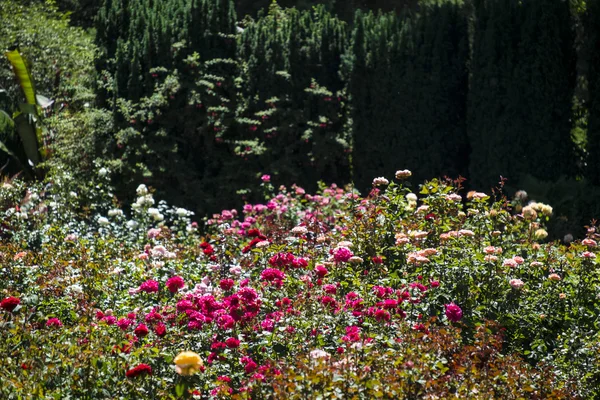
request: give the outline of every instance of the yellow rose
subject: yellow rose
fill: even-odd
[[[176,372],[181,375],[192,375],[199,371],[200,367],[203,365],[202,361],[200,357],[197,353],[190,351],[184,351],[175,357],[174,362],[176,365]]]

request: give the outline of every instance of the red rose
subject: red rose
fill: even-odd
[[[231,338],[226,339],[225,343],[228,348],[235,348],[239,347],[240,342],[238,339],[234,338],[231,337]]]
[[[460,307],[454,303],[450,303],[445,305],[445,313],[448,319],[453,322],[459,322],[463,315],[463,313]]]
[[[139,376],[148,375],[152,375],[152,367],[146,364],[141,364],[129,370],[126,373],[126,377],[129,378],[134,378]]]
[[[167,280],[166,285],[168,289],[171,293],[176,293],[179,289],[183,288],[185,284],[183,278],[179,276],[173,276]]]
[[[147,326],[144,324],[140,324],[135,328],[134,332],[137,337],[143,337],[147,335],[149,331],[148,330]]]
[[[166,334],[166,327],[164,323],[160,322],[155,326],[154,330],[158,337],[164,337]]]
[[[12,312],[20,303],[20,299],[15,297],[10,297],[6,298],[0,302],[0,308],[4,309],[10,312]]]
[[[231,289],[234,285],[234,281],[231,279],[224,279],[220,281],[219,285],[222,290],[227,291]]]

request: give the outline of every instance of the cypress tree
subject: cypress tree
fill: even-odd
[[[400,168],[410,168],[419,180],[443,175],[456,176],[464,174],[467,145],[465,126],[467,79],[468,41],[467,20],[461,3],[449,1],[445,2],[423,3],[419,14],[407,13],[400,17],[390,14],[357,13],[351,49],[348,88],[352,106],[351,116],[354,142],[353,162],[354,180],[359,188],[367,189],[374,176],[388,176]]]
[[[118,188],[121,196],[126,197],[142,181],[157,188],[160,196],[172,203],[186,206],[200,213],[205,213],[225,205],[233,205],[236,190],[241,188],[249,180],[243,159],[234,152],[237,141],[234,117],[237,102],[235,79],[238,73],[235,61],[235,17],[232,0],[105,0],[98,17],[98,42],[102,51],[98,67],[104,74],[112,77],[114,87],[103,94],[112,96],[112,100],[107,102],[113,106],[116,125],[119,130],[115,135],[116,148],[112,150],[122,162],[122,174]],[[229,204],[222,200],[229,199]]]
[[[235,43],[231,36],[235,33],[235,16],[233,2],[229,0],[168,0],[164,1],[144,0],[105,0],[98,14],[97,23],[97,42],[101,51],[98,63],[98,71],[107,70],[115,76],[117,95],[135,101],[150,94],[155,87],[149,71],[155,67],[174,68],[172,53],[174,43],[185,43],[189,55],[196,50],[206,60],[216,58],[231,58],[235,56]],[[119,49],[116,45],[120,40],[122,43]]]
[[[562,175],[572,175],[574,161],[570,136],[571,126],[571,104],[575,81],[575,61],[573,35],[571,31],[569,4],[560,0],[523,1],[505,0],[482,0],[477,2],[472,61],[472,76],[469,103],[468,130],[472,148],[470,175],[474,185],[483,188],[492,186],[499,181],[501,175],[509,179],[509,185],[518,183],[523,174],[529,174],[541,180],[555,180]]]
[[[586,21],[585,30],[587,34],[586,37],[587,59],[588,71],[587,75],[589,99],[588,104],[589,115],[587,139],[588,161],[587,176],[594,185],[600,185],[600,0],[592,0],[587,3]]]
[[[342,95],[338,93],[344,86],[339,76],[339,65],[347,43],[345,24],[331,15],[322,7],[302,12],[295,9],[282,9],[273,2],[267,15],[261,17],[247,28],[239,38],[238,54],[243,66],[243,94],[245,106],[241,120],[248,130],[262,138],[264,150],[258,160],[260,169],[275,175],[278,180],[289,183],[293,182],[312,189],[319,179],[329,182],[348,181],[349,172],[344,151],[348,146],[343,139],[344,116]]]

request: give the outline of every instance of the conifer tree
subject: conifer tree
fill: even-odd
[[[461,3],[449,2],[423,3],[419,14],[406,14],[401,17],[391,14],[357,13],[349,59],[348,89],[352,106],[351,118],[354,142],[353,165],[355,183],[362,189],[368,188],[374,176],[387,175],[400,168],[410,168],[420,179],[446,175],[455,177],[464,173],[467,148],[465,125],[467,79],[468,39],[467,21]]]
[[[472,150],[470,172],[472,184],[484,190],[496,184],[502,176],[508,178],[509,185],[516,185],[524,174],[530,174],[540,180],[556,180],[559,176],[572,174],[574,161],[570,136],[571,126],[571,104],[575,80],[574,46],[570,23],[569,3],[558,0],[549,0],[516,2],[512,0],[482,0],[477,2],[472,61],[472,74],[469,101],[468,129]]]
[[[592,0],[587,3],[586,23],[585,28],[587,35],[587,41],[586,45],[588,66],[588,76],[587,74],[589,99],[588,105],[589,115],[587,140],[588,160],[587,176],[594,185],[600,185],[600,0]]]
[[[347,41],[345,24],[320,7],[302,12],[295,9],[283,9],[273,3],[267,15],[262,15],[255,23],[248,26],[239,39],[239,60],[243,65],[244,123],[250,132],[262,138],[264,150],[259,157],[259,168],[272,174],[282,182],[293,182],[312,189],[318,180],[329,182],[343,182],[348,180],[349,171],[344,150],[349,146],[344,140],[344,104],[340,90],[344,87],[338,72]]]

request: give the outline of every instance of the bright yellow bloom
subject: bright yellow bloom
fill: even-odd
[[[175,357],[174,362],[176,365],[176,372],[182,375],[192,375],[199,371],[200,367],[203,365],[202,361],[200,357],[197,353],[190,351],[184,351]]]

